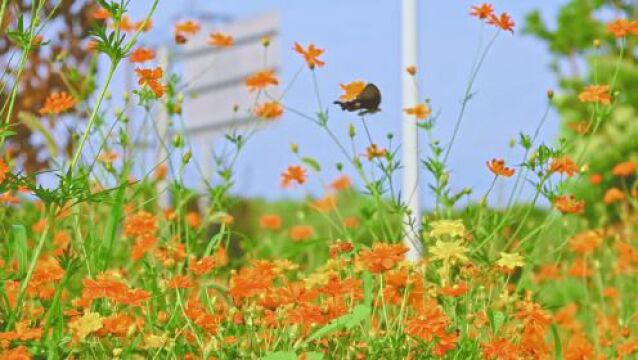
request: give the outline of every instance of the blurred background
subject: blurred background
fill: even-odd
[[[328,104],[340,95],[339,83],[361,80],[377,84],[383,92],[382,112],[373,116],[369,121],[374,140],[386,144],[385,134],[392,133],[400,137],[402,109],[400,85],[403,74],[400,55],[400,1],[371,3],[365,0],[333,1],[330,7],[324,2],[252,1],[191,1],[189,7],[180,2],[162,2],[154,18],[155,29],[143,40],[151,45],[173,43],[172,28],[164,25],[187,19],[204,19],[208,16],[215,25],[223,27],[226,20],[241,20],[274,11],[279,14],[281,27],[280,39],[282,62],[280,76],[284,87],[297,71],[302,61],[292,49],[295,40],[305,45],[310,42],[325,50],[326,66],[316,70],[323,102]],[[494,1],[496,11],[508,11],[517,23],[515,35],[501,34],[478,77],[475,97],[470,102],[464,123],[450,159],[452,185],[457,188],[470,187],[478,192],[486,191],[492,179],[484,164],[492,157],[513,158],[508,142],[522,131],[531,133],[542,116],[546,105],[546,90],[555,87],[555,80],[548,68],[551,58],[546,45],[530,36],[521,36],[520,31],[525,15],[537,8],[549,19],[553,19],[563,1]],[[492,29],[481,29],[481,24],[469,15],[473,1],[420,1],[418,13],[419,28],[418,77],[421,99],[431,98],[434,113],[439,112],[435,135],[442,140],[450,138],[482,31],[484,40],[492,35]],[[279,173],[296,161],[289,149],[291,143],[299,144],[302,153],[318,160],[322,166],[336,176],[335,163],[344,159],[328,137],[314,123],[286,112],[282,119],[260,131],[248,144],[238,163],[236,192],[241,195],[274,198],[295,195],[279,187]],[[285,102],[312,115],[317,109],[310,72],[304,71],[288,94]],[[330,124],[345,142],[348,123],[359,123],[357,116],[339,111],[337,106],[329,106]],[[556,115],[551,114],[541,134],[541,140],[552,141],[556,138],[559,126]],[[135,1],[131,14],[132,19],[142,17],[150,1]],[[321,192],[321,182],[311,180],[301,191]],[[422,201],[426,206],[432,203],[432,196],[423,190]],[[427,151],[424,137],[421,141],[422,151]]]
[[[521,152],[510,144],[522,132],[531,135],[546,111],[548,89],[556,89],[557,98],[539,135],[539,142],[555,143],[560,135],[573,141],[585,110],[574,97],[592,78],[589,63],[592,54],[591,45],[596,38],[603,41],[597,52],[600,75],[616,68],[620,42],[605,33],[605,23],[613,17],[634,17],[635,5],[632,1],[594,1],[582,0],[513,2],[502,0],[492,2],[497,13],[507,11],[516,23],[514,34],[502,33],[489,53],[476,81],[459,136],[450,157],[450,182],[453,189],[472,188],[476,202],[493,180],[484,163],[491,158],[504,158],[514,166],[521,162]],[[177,53],[189,47],[175,47],[173,27],[177,22],[193,18],[203,25],[202,37],[217,29],[232,29],[233,24],[266,15],[276,17],[276,45],[269,50],[285,89],[304,62],[292,49],[294,42],[312,43],[326,51],[322,58],[328,65],[315,70],[319,92],[330,119],[330,126],[342,141],[347,141],[347,127],[352,122],[362,131],[359,117],[341,111],[330,103],[340,95],[339,84],[359,80],[377,84],[383,93],[382,111],[368,119],[374,142],[387,147],[386,135],[391,133],[400,139],[402,122],[401,79],[405,72],[401,64],[401,1],[371,3],[364,0],[309,2],[229,0],[191,0],[187,1],[161,1],[153,20],[153,29],[142,37],[140,45]],[[312,122],[286,111],[283,118],[262,128],[248,143],[237,162],[234,194],[244,197],[260,197],[268,199],[298,198],[307,194],[321,195],[324,185],[338,175],[334,164],[346,161],[327,135]],[[469,15],[473,1],[418,1],[418,79],[421,100],[429,99],[437,120],[435,135],[445,145],[451,136],[480,40],[486,42],[494,32]],[[631,88],[638,84],[635,74],[634,56],[628,56],[620,68],[625,105],[615,109],[610,133],[596,134],[590,157],[585,159],[594,170],[628,158],[637,149],[631,135],[637,129],[628,127],[635,115]],[[320,179],[312,175],[309,183],[296,190],[285,190],[280,187],[280,174],[286,167],[299,161],[289,150],[292,143],[298,144],[303,155],[317,159],[324,169]],[[284,103],[312,116],[318,111],[311,71],[304,70],[284,97]],[[82,80],[82,69],[93,65],[81,50],[83,46],[62,30],[53,43],[72,55],[62,68],[71,73],[69,82]],[[60,19],[86,39],[92,8],[83,1],[65,3],[60,10]],[[26,82],[18,111],[39,107],[50,88],[65,88],[65,83],[52,72],[40,88]],[[20,127],[16,143],[25,147],[33,169],[48,166],[37,154],[39,148],[25,142],[31,134],[28,127]],[[131,64],[120,68],[112,88],[113,95],[136,86]],[[144,17],[153,1],[131,1],[130,17],[137,21]],[[504,181],[493,191],[493,205],[503,205],[511,182]],[[210,163],[202,153],[223,145],[223,136],[207,141],[210,149],[194,149],[196,161]],[[429,208],[434,198],[426,189],[429,179],[424,173],[421,179],[423,205]],[[191,166],[186,173],[185,183],[196,186],[200,177]],[[196,118],[187,109],[181,122],[187,127]],[[428,157],[426,138],[420,138],[421,158]],[[219,109],[211,106],[197,111],[199,118],[204,111],[214,115]],[[174,67],[177,73],[185,70],[178,60]],[[131,110],[134,121],[143,111]],[[40,70],[33,70],[33,77],[43,77]],[[99,76],[104,56],[96,65]],[[35,143],[44,141],[35,134]],[[363,150],[366,144],[362,140],[358,145]],[[39,56],[49,56],[44,48]],[[619,142],[618,146],[606,146],[611,142]]]

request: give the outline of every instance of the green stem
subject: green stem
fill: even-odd
[[[43,248],[51,227],[53,226],[54,220],[53,214],[54,214],[53,208],[49,207],[46,212],[46,218],[45,216],[46,225],[39,239],[34,252],[32,255],[28,270],[26,276],[22,282],[16,299],[16,305],[10,316],[6,330],[11,329],[17,318],[19,318],[19,314],[24,301],[25,294],[28,284],[32,277],[39,257]]]
[[[94,107],[89,119],[87,127],[84,132],[81,138],[80,143],[78,147],[75,152],[70,165],[70,170],[73,171],[81,155],[83,149],[90,134],[92,129],[95,124],[98,117],[100,107],[105,97],[118,65],[119,61],[112,61],[106,80],[99,94],[97,102]]]

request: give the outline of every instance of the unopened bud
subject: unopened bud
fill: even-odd
[[[176,148],[180,148],[184,145],[184,141],[182,136],[180,135],[182,134],[175,134],[172,142],[174,147]]]
[[[350,138],[354,138],[356,135],[356,129],[352,123],[350,123],[348,129],[348,135]]]
[[[182,162],[184,165],[189,163],[192,157],[192,153],[193,152],[189,151],[185,153],[182,158]]]
[[[261,38],[262,45],[267,48],[268,46],[269,48],[270,42],[270,38],[271,37],[265,36]]]

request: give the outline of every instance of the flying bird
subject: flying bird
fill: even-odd
[[[368,83],[361,92],[357,95],[355,99],[348,101],[334,101],[334,103],[340,105],[342,110],[352,112],[359,110],[362,110],[357,114],[361,116],[368,114],[372,114],[381,111],[379,107],[381,100],[381,94],[379,88],[375,85],[371,83]]]

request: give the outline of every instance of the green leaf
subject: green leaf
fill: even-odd
[[[262,360],[296,360],[296,354],[295,352],[287,351],[278,351],[269,354],[262,358]]]
[[[352,312],[335,319],[328,324],[317,330],[310,336],[306,339],[305,343],[311,342],[331,333],[344,328],[347,329],[351,329],[370,317],[371,311],[371,307],[367,305],[362,305],[360,304],[355,307]]]
[[[322,171],[319,163],[315,160],[311,158],[307,157],[304,157],[301,159],[303,163],[304,163],[310,167],[316,172]]]
[[[371,273],[367,271],[366,270],[363,274],[364,296],[364,304],[368,306],[371,306],[373,301],[373,291],[372,287],[373,287],[372,281],[373,281]]]
[[[314,352],[314,351],[312,352],[305,352],[306,359],[311,360],[323,360],[324,358],[323,354],[319,352]]]
[[[552,323],[551,328],[552,334],[554,341],[554,349],[555,359],[557,360],[561,360],[563,359],[562,354],[562,346],[559,334],[558,333],[558,329],[556,325]]]
[[[499,311],[489,311],[488,314],[493,335],[494,334],[496,334],[504,323],[506,318],[506,315]]]
[[[26,274],[26,270],[28,265],[27,240],[27,234],[26,229],[24,225],[19,224],[17,225],[12,225],[12,230],[11,232],[13,240],[14,251],[14,255],[17,261],[18,265],[19,274],[22,275]]]

